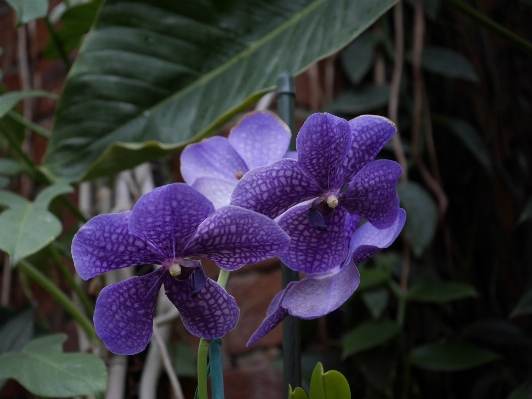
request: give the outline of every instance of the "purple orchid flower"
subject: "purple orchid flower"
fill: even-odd
[[[405,211],[399,208],[395,219],[389,227],[382,229],[378,229],[368,222],[361,227],[356,229],[360,219],[358,216],[348,216],[346,220],[345,233],[349,235],[355,227],[355,230],[350,239],[348,258],[340,265],[325,273],[310,274],[300,281],[292,282],[274,297],[267,311],[267,317],[252,336],[247,345],[251,345],[270,331],[289,315],[308,320],[325,316],[340,307],[353,293],[359,285],[360,277],[356,264],[361,262],[374,255],[382,249],[390,246],[395,240],[404,226],[406,215]]]
[[[274,114],[268,111],[258,111],[245,115],[231,131],[228,137],[217,136],[206,139],[201,142],[187,146],[181,155],[181,172],[185,181],[203,194],[214,204],[216,209],[229,204],[232,192],[243,175],[252,169],[270,164],[281,159],[285,156],[291,137],[290,131],[286,124]]]
[[[100,215],[92,219],[79,230],[72,243],[72,255],[77,272],[85,280],[109,271],[131,266],[146,264],[157,264],[162,266],[155,271],[143,276],[131,278],[104,288],[97,299],[94,320],[96,332],[112,352],[119,354],[134,354],[143,350],[151,340],[153,314],[159,289],[163,284],[167,296],[180,312],[183,323],[189,332],[199,337],[210,339],[221,337],[236,326],[239,315],[239,310],[234,298],[215,282],[206,277],[200,262],[190,257],[204,257],[216,262],[219,267],[228,270],[235,270],[248,263],[254,263],[275,256],[289,245],[289,237],[272,220],[260,214],[234,206],[225,206],[216,211],[212,203],[196,190],[182,183],[177,183],[158,188],[140,198],[131,211]]]
[[[267,166],[257,168],[245,174],[232,193],[231,204],[254,210],[272,218],[280,216],[277,220],[279,224],[291,237],[290,247],[280,258],[291,269],[309,274],[327,272],[341,263],[347,256],[349,240],[345,238],[344,225],[348,214],[357,215],[365,219],[378,229],[388,228],[394,223],[399,207],[399,199],[395,189],[402,170],[396,162],[388,160],[372,160],[396,131],[395,125],[388,119],[378,116],[364,115],[349,121],[325,113],[311,115],[303,125],[296,139],[298,159],[284,159]]]

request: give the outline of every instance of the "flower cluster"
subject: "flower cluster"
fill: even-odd
[[[291,134],[285,124],[268,111],[249,114],[232,130],[228,138],[214,137],[189,146],[183,151],[181,161],[182,175],[189,185],[178,183],[158,188],[143,196],[129,212],[96,216],[82,227],[73,240],[72,251],[75,267],[82,278],[88,279],[111,270],[143,264],[161,265],[154,272],[105,287],[97,299],[94,320],[96,331],[112,352],[130,355],[143,350],[151,339],[153,312],[160,287],[164,286],[166,294],[180,312],[184,325],[192,334],[209,339],[220,337],[234,328],[238,320],[239,310],[234,298],[215,282],[206,277],[199,258],[209,258],[221,268],[229,271],[278,255],[288,267],[306,274],[304,279],[291,283],[274,298],[263,323],[250,339],[249,345],[265,335],[289,314],[305,319],[321,317],[338,308],[356,290],[360,277],[355,265],[393,243],[405,223],[405,212],[401,209],[395,187],[401,172],[400,166],[391,160],[372,160],[396,131],[392,122],[379,116],[363,116],[349,121],[327,114],[315,114],[308,118],[297,137],[297,156],[286,153]],[[359,227],[361,219],[368,221]]]

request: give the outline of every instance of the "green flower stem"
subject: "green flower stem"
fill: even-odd
[[[91,342],[98,340],[98,338],[92,324],[89,320],[71,301],[60,289],[55,283],[43,274],[35,267],[25,260],[23,260],[18,263],[18,267],[23,270],[26,274],[36,282],[56,300],[72,317],[80,326],[85,332]]]
[[[201,338],[198,349],[197,376],[198,374],[198,395],[199,399],[208,399],[207,379],[208,373],[207,374],[208,357],[210,342],[210,340],[205,339]],[[225,289],[230,273],[229,271],[220,268],[220,271],[217,282],[221,287]]]
[[[25,118],[22,115],[12,110],[7,114],[18,123],[28,129],[49,140],[51,136],[51,132],[45,129],[39,125]]]
[[[72,289],[76,294],[86,312],[88,316],[92,318],[94,311],[94,307],[89,299],[79,285],[75,281],[70,271],[66,265],[57,249],[52,242],[49,247],[51,254],[56,263],[56,264],[63,275]]]
[[[511,44],[529,54],[532,53],[532,44],[528,41],[502,26],[478,11],[468,4],[461,0],[443,0],[448,4],[456,9],[474,21],[507,41]]]

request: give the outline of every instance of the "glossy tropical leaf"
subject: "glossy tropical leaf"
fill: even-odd
[[[344,338],[343,345],[343,352],[342,357],[346,357],[380,345],[388,341],[399,333],[400,329],[396,323],[389,321],[370,321],[364,323],[347,333]]]
[[[27,344],[21,352],[8,352],[0,355],[0,379],[13,378],[35,395],[47,397],[68,397],[90,395],[101,397],[105,391],[107,380],[107,374],[106,367],[102,360],[93,355],[81,353],[71,353],[65,354],[62,350],[62,345],[67,338],[66,334],[56,334],[33,340]]]
[[[47,14],[48,8],[48,0],[7,0],[7,2],[14,9],[18,16],[18,24],[25,24],[35,19],[42,18]]]
[[[405,227],[409,234],[411,241],[413,250],[416,255],[420,256],[431,241],[435,232],[437,224],[437,208],[431,196],[419,184],[412,182],[398,183],[397,190],[400,197],[402,206],[406,211],[408,216],[405,225]]]
[[[478,297],[478,293],[470,284],[451,282],[428,282],[426,283],[420,283],[412,286],[407,293],[406,298],[412,301],[434,303],[444,303],[468,297]]]
[[[464,343],[447,343],[443,344],[436,344],[423,346],[413,350],[409,357],[411,363],[424,369],[436,371],[459,371],[479,366],[486,363],[491,362],[497,359],[498,355],[488,350]]]
[[[59,195],[73,191],[72,186],[62,183],[47,187],[39,194],[33,203],[13,193],[6,191],[0,191],[0,204],[8,208],[0,214],[0,226],[9,226],[0,230],[0,249],[6,252],[10,257],[11,265],[15,266],[21,259],[36,252],[48,244],[60,234],[62,229],[61,222],[51,213],[47,209],[52,199]]]
[[[187,1],[171,2],[163,0],[109,0],[102,6],[97,22],[87,38],[69,74],[57,111],[55,125],[43,168],[45,173],[73,180],[87,179],[111,174],[172,152],[190,142],[213,132],[236,113],[257,100],[260,95],[273,87],[280,72],[298,73],[315,61],[336,51],[365,30],[377,18],[394,4],[396,0],[277,0]]]
[[[57,97],[56,95],[45,91],[39,90],[33,91],[16,91],[10,92],[0,95],[0,118],[4,117],[9,111],[15,107],[18,102],[26,98],[35,97],[44,97],[56,99]]]

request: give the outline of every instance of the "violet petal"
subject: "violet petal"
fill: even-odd
[[[72,243],[72,256],[76,270],[81,277],[86,280],[108,271],[143,264],[161,264],[164,259],[163,254],[159,254],[146,242],[130,233],[128,229],[128,223],[131,211],[99,215],[88,221],[76,234]]]
[[[235,182],[221,179],[214,177],[201,177],[196,179],[191,186],[197,190],[213,203],[215,210],[230,203],[231,195],[238,182],[235,178]]]
[[[361,219],[360,216],[356,215],[352,215],[348,214],[346,217],[345,226],[345,235],[348,241],[350,240],[352,236],[359,224]]]
[[[387,228],[381,229],[375,228],[371,223],[367,222],[354,233],[350,241],[350,255],[354,263],[359,263],[369,258],[381,250],[381,249],[389,247],[395,240],[403,228],[406,218],[406,212],[401,208],[399,208],[396,218],[393,224]]]
[[[196,268],[191,274],[189,280],[190,287],[192,292],[192,297],[196,297],[197,295],[205,285],[206,283],[206,276],[202,268]]]
[[[335,188],[339,188],[338,185],[344,183],[344,176],[338,174],[338,168],[343,162],[351,146],[351,135],[348,122],[343,119],[327,113],[317,113],[312,115],[306,120],[298,134],[296,141],[296,145],[298,153],[298,165],[316,179],[322,190],[326,190]]]
[[[325,222],[324,216],[319,212],[313,208],[312,207],[308,209],[308,218],[309,224],[317,229],[317,230],[321,231],[325,231],[329,230]]]
[[[378,160],[370,163],[363,168],[354,178],[348,191],[340,195],[340,202],[350,213],[359,215],[367,220],[378,228],[385,228],[390,226],[395,220],[399,203],[399,198],[396,191],[396,185],[402,171],[400,165],[393,161],[387,160]]]
[[[194,233],[196,229],[205,218],[215,210],[212,203],[194,188],[182,183],[175,183],[157,188],[141,197],[134,206],[129,221],[129,231],[147,241],[164,254],[166,259],[171,259],[181,254],[186,244]]]
[[[94,326],[97,334],[104,342],[111,352],[124,355],[130,355],[138,353],[145,349],[151,338],[153,331],[153,315],[158,293],[166,271],[162,268],[147,275],[139,277],[133,277],[118,283],[107,286],[100,293],[97,299],[94,316]]]
[[[244,116],[238,124],[232,129],[228,139],[231,145],[246,163],[249,170],[262,166],[268,165],[283,158],[290,143],[291,135],[289,128],[279,117],[268,111],[257,111]]]
[[[185,252],[185,256],[199,256],[206,257],[216,262],[219,267],[228,270],[236,270],[245,264],[254,263],[276,256],[287,248],[290,240],[287,234],[272,220],[261,214],[242,208],[230,205],[221,208],[202,222],[187,248]]]
[[[210,339],[218,338],[233,330],[237,323],[239,316],[239,309],[234,298],[230,295],[220,286],[210,279],[206,278],[205,286],[194,296],[188,281],[175,279],[168,274],[164,282],[166,295],[179,311],[185,328],[192,334],[201,338]],[[197,269],[203,273],[203,269]]]
[[[338,308],[351,296],[358,286],[360,282],[360,276],[355,264],[353,262],[349,262],[342,267],[337,273],[322,275],[318,277],[309,276],[301,280],[294,283],[287,291],[281,303],[282,307],[288,310],[289,314],[302,319],[313,319],[318,318],[330,313]]]
[[[396,128],[393,122],[386,118],[374,115],[363,115],[349,121],[349,124],[352,137],[352,145],[348,155],[342,167],[345,171],[347,181],[349,181],[365,166],[374,159],[384,146],[396,132]]]
[[[312,205],[308,202],[293,207],[279,217],[278,223],[291,238],[289,249],[278,257],[291,269],[309,274],[325,272],[337,266],[346,258],[348,249],[348,240],[345,235],[345,220],[347,212],[341,207],[337,207],[332,215],[323,217],[329,231],[320,231],[308,223],[308,209]]]
[[[216,136],[204,140],[198,143],[188,145],[183,151],[181,155],[181,173],[185,181],[189,184],[193,184],[198,178],[205,177],[216,178],[236,183],[237,182],[236,175],[237,172],[247,172],[248,170],[245,162],[225,137]]]
[[[240,181],[232,194],[231,205],[240,206],[263,214],[271,218],[275,218],[291,206],[310,198],[318,196],[322,191],[312,178],[298,167],[295,160],[289,159],[283,159],[268,166],[257,168],[246,173]]]

